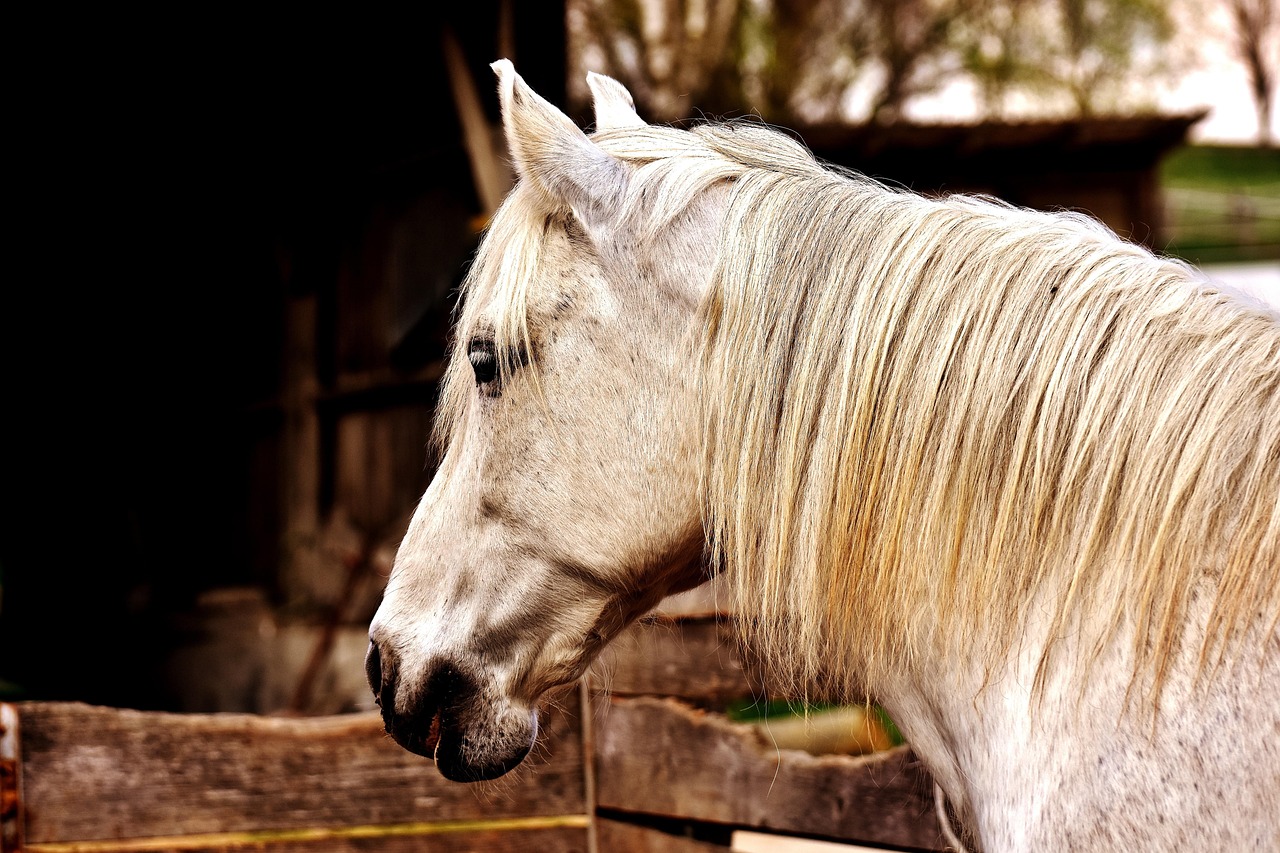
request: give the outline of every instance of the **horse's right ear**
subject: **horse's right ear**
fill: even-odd
[[[587,80],[592,96],[597,130],[606,131],[631,127],[642,127],[647,124],[637,114],[632,96],[623,84],[613,78],[593,72],[588,72]]]
[[[616,208],[627,181],[627,170],[621,162],[598,147],[561,111],[534,92],[517,73],[509,60],[504,59],[491,64],[498,78],[498,88],[505,136],[518,174],[542,188],[549,196],[570,206],[579,219],[589,226],[602,224]]]

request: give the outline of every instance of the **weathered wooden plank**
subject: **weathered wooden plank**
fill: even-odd
[[[377,714],[304,719],[265,718],[248,715],[182,715],[141,712],[62,703],[20,704],[26,839],[28,843],[291,829],[401,824],[459,819],[586,814],[581,728],[576,716],[557,710],[544,722],[542,744],[533,759],[507,778],[477,787],[444,781],[430,761],[407,753],[384,735]]]
[[[658,830],[627,823],[605,819],[597,819],[596,826],[600,853],[727,853],[728,847],[708,842],[683,837]]]
[[[714,616],[672,618],[651,617],[630,627],[607,647],[592,669],[591,687],[619,696],[674,696],[702,705],[722,707],[732,700],[748,698],[759,693],[760,680],[749,673],[749,665],[744,664],[731,622]]]
[[[6,703],[0,703],[0,851],[4,853],[21,850],[24,844],[20,805],[23,797],[20,772],[20,744],[19,722],[16,706]]]
[[[711,580],[689,590],[666,597],[651,611],[652,615],[670,617],[713,616],[730,614],[734,612],[732,591],[724,575],[718,575]]]
[[[943,845],[935,815],[931,779],[906,747],[868,756],[813,756],[803,752],[776,749],[756,727],[731,723],[721,715],[702,712],[670,699],[613,699],[603,715],[597,717],[594,734],[597,756],[597,805],[603,808],[788,831],[872,843],[938,849]]]
[[[588,853],[588,829],[562,829],[474,832],[390,838],[346,839],[302,844],[266,847],[263,853]],[[225,847],[221,848],[201,848],[206,853],[239,853],[244,847]]]
[[[499,150],[499,140],[492,131],[458,39],[447,25],[442,29],[442,48],[454,101],[474,179],[477,197],[481,202],[485,217],[492,216],[514,183],[506,152]]]
[[[847,842],[833,842],[746,831],[737,831],[733,834],[731,846],[734,853],[880,853],[885,848],[873,848]]]
[[[264,853],[423,853],[578,853],[588,853],[588,829],[584,826],[547,826],[511,829],[472,830],[444,827],[442,831],[415,833],[412,826],[400,834],[380,834],[361,830],[403,829],[398,827],[382,828],[356,827],[345,833],[311,833],[312,837],[280,837],[267,834],[245,834],[237,838],[231,834],[201,835],[169,838],[159,837],[102,842],[59,842],[31,845],[25,848],[26,853],[236,853],[240,851],[260,851]]]

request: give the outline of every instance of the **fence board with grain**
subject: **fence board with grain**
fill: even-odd
[[[730,617],[695,608],[688,613],[661,614],[632,627],[609,648],[576,700],[548,714],[535,755],[509,777],[476,787],[444,781],[431,762],[406,752],[384,736],[377,714],[301,719],[230,715],[178,715],[49,702],[4,706],[9,717],[19,718],[19,747],[5,791],[9,837],[20,828],[31,853],[104,853],[129,850],[262,850],[278,853],[381,851],[396,853],[486,850],[504,853],[637,853],[727,850],[733,829],[789,833],[914,850],[943,848],[929,778],[906,747],[865,756],[817,756],[776,746],[760,727],[731,722],[716,709],[758,693],[759,674],[737,646]]]
[[[540,756],[506,780],[487,786],[464,786],[445,781],[430,762],[405,751],[385,737],[377,714],[304,719],[263,718],[250,715],[182,715],[103,708],[71,703],[29,703],[17,706],[22,792],[19,812],[26,848],[34,853],[69,850],[230,849],[250,844],[282,850],[357,848],[381,838],[389,849],[452,850],[468,835],[506,840],[487,849],[585,850],[588,824],[581,731],[576,714],[555,711],[548,719]],[[541,847],[503,833],[537,834]]]

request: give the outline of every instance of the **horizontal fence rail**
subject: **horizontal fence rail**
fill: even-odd
[[[185,715],[110,709],[71,703],[29,703],[15,706],[20,753],[15,772],[23,788],[14,794],[12,848],[44,853],[77,851],[269,849],[273,851],[347,850],[434,851],[481,849],[516,851],[586,851],[590,818],[586,807],[581,730],[577,716],[563,711],[550,714],[539,755],[506,779],[483,786],[458,785],[441,778],[431,762],[406,752],[386,737],[376,713],[296,720],[244,715]]]
[[[496,851],[500,853],[709,853],[730,850],[734,839],[787,835],[904,850],[943,850],[931,779],[906,746],[864,755],[813,755],[787,746],[766,723],[733,722],[720,711],[753,699],[761,682],[752,662],[741,654],[728,617],[698,608],[652,616],[630,629],[610,647],[575,698],[548,712],[534,756],[510,775],[491,783],[465,786],[442,779],[431,762],[402,750],[385,735],[377,713],[301,718],[144,712],[66,703],[0,705],[0,797],[4,853],[105,853],[119,851],[267,851],[271,853]]]

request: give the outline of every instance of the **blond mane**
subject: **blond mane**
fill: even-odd
[[[1126,627],[1154,695],[1180,642],[1190,598],[1206,580],[1213,584],[1208,633],[1199,652],[1202,666],[1220,659],[1258,615],[1273,634],[1280,609],[1280,317],[1213,289],[1180,264],[1158,259],[1080,216],[1039,213],[966,197],[932,201],[821,167],[804,149],[777,133],[752,125],[718,125],[683,131],[646,127],[595,136],[601,147],[632,164],[628,198],[620,211],[639,231],[660,229],[712,184],[732,183],[713,280],[703,309],[706,331],[702,361],[705,518],[713,559],[732,579],[750,644],[800,685],[858,674],[870,684],[929,650],[995,659],[1019,638],[1032,596],[1051,603],[1045,662],[1064,636],[1086,661]],[[528,340],[525,300],[537,266],[545,199],[517,189],[478,258],[457,334],[465,342],[481,301],[505,304],[498,351]],[[443,441],[456,431],[471,384],[464,358],[455,358],[446,379],[440,426]]]

